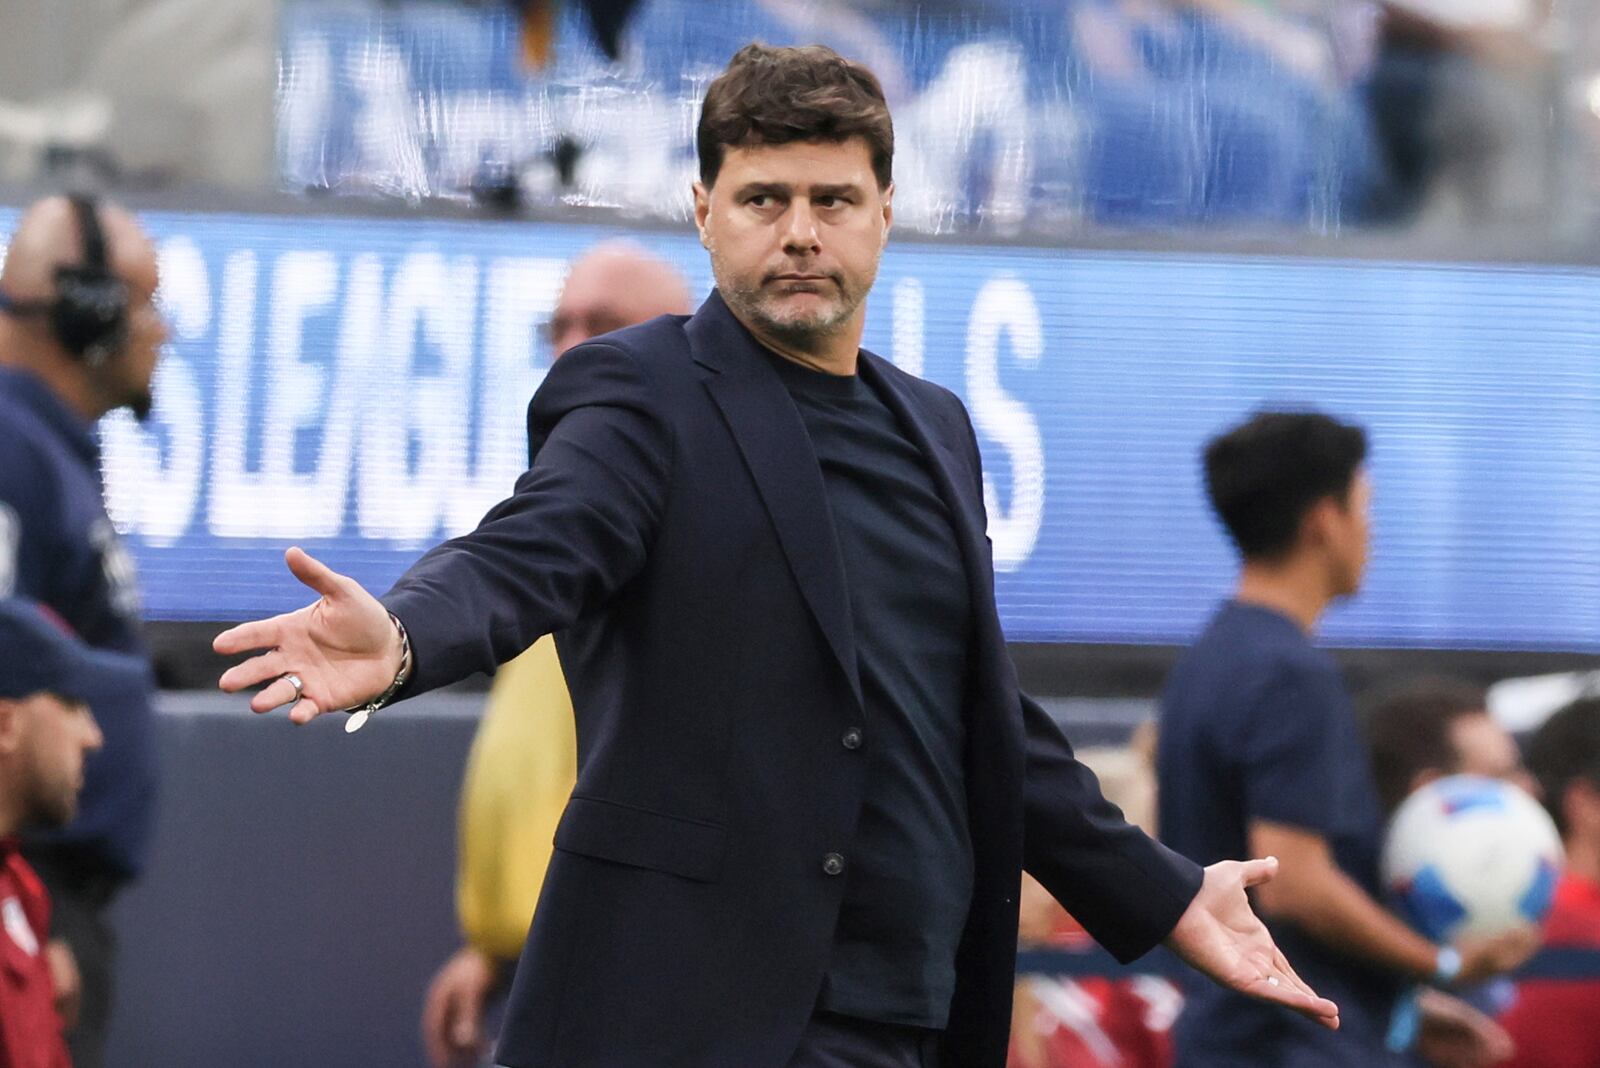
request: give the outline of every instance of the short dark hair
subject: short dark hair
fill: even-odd
[[[696,138],[701,181],[708,189],[715,183],[727,147],[812,141],[842,142],[858,136],[867,143],[879,189],[887,188],[892,179],[893,127],[880,81],[868,68],[824,46],[774,47],[752,42],[735,54],[724,71],[708,87],[699,119]]]
[[[1205,476],[1210,503],[1245,559],[1271,559],[1283,555],[1295,545],[1303,518],[1317,502],[1329,497],[1346,501],[1356,472],[1367,456],[1367,438],[1363,428],[1340,422],[1322,413],[1265,411],[1207,443],[1204,453]]]
[[[1459,680],[1427,676],[1391,686],[1369,701],[1364,721],[1376,787],[1385,811],[1393,811],[1405,800],[1418,773],[1433,769],[1448,775],[1460,770],[1460,756],[1451,737],[1452,726],[1465,715],[1486,714],[1486,694],[1482,688]]]
[[[1573,781],[1584,780],[1600,788],[1600,697],[1588,696],[1573,701],[1556,712],[1534,733],[1527,746],[1526,764],[1540,787],[1544,803],[1562,834],[1567,832],[1564,809],[1564,795]]]

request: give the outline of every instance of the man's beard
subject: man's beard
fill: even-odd
[[[144,425],[149,419],[153,410],[153,396],[151,391],[147,388],[138,390],[126,405],[137,422]]]
[[[837,290],[838,296],[830,306],[798,317],[778,317],[767,310],[775,298],[765,284],[773,278],[770,273],[756,283],[748,285],[734,285],[719,289],[724,299],[743,321],[752,324],[759,333],[773,340],[802,351],[814,351],[847,323],[860,307],[865,295],[865,288],[854,292],[839,273],[830,273],[826,278]],[[713,250],[713,261],[716,268],[718,258]]]

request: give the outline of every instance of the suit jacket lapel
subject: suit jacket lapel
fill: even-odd
[[[858,707],[862,702],[851,611],[842,559],[821,473],[810,439],[793,401],[759,346],[714,292],[686,326],[694,360],[712,372],[703,382],[729,427],[760,494],[798,586],[849,683]]]

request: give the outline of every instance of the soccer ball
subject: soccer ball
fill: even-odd
[[[1400,911],[1417,929],[1435,942],[1450,943],[1464,935],[1490,936],[1523,924],[1541,922],[1550,907],[1563,858],[1559,835],[1547,812],[1523,790],[1501,780],[1457,774],[1417,789],[1400,807],[1392,822],[1382,857],[1381,874]]]

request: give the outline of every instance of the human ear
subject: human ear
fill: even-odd
[[[23,713],[22,702],[9,699],[0,699],[0,754],[8,754],[16,752],[21,746]]]
[[[695,223],[702,247],[709,249],[709,240],[706,228],[706,224],[710,210],[710,190],[701,182],[697,181],[693,184],[694,212]]]

